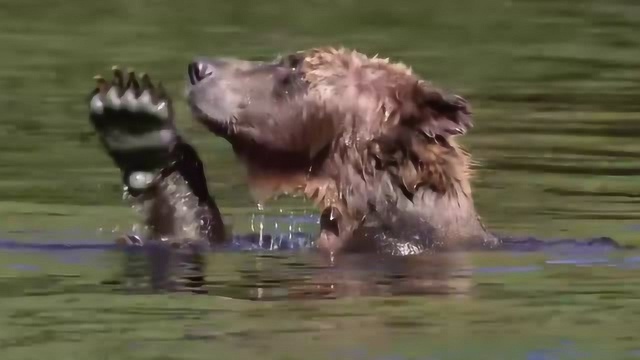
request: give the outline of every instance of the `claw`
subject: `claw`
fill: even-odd
[[[95,76],[96,85],[90,97],[90,121],[101,139],[102,143],[120,169],[162,168],[166,166],[169,153],[176,142],[177,135],[172,122],[173,112],[171,106],[171,99],[160,83],[153,84],[148,74],[136,74],[133,69],[125,69],[126,73],[114,65],[112,79]],[[155,173],[135,172],[123,179],[129,188],[148,189],[155,180]]]
[[[114,85],[123,86],[124,81],[123,76],[123,74],[119,67],[116,65],[117,66],[113,66],[112,69],[114,77]]]
[[[98,74],[93,77],[96,82],[96,87],[90,95],[90,112],[99,115],[103,114],[104,110],[104,104],[101,98],[103,96],[107,93],[108,85],[104,78]]]
[[[154,85],[149,75],[145,73],[140,73],[138,77],[132,68],[126,69],[127,73],[126,78],[126,86],[124,72],[116,65],[112,67],[113,77],[110,83],[106,81],[101,75],[96,75],[94,78],[97,83],[95,90],[91,95],[91,111],[94,113],[102,114],[105,107],[115,110],[125,109],[129,112],[136,112],[143,111],[163,120],[170,120],[172,116],[171,100],[161,81]]]
[[[154,111],[151,109],[153,108],[151,91],[153,91],[153,84],[152,86],[149,76],[145,73],[141,73],[141,93],[138,100],[141,106],[148,110]]]
[[[99,75],[95,75],[93,79],[96,81],[96,88],[100,93],[104,94],[107,92],[108,86],[107,82],[106,81],[102,76],[98,74]]]
[[[136,112],[139,107],[137,99],[139,92],[140,87],[133,70],[129,69],[129,74],[127,82],[126,89],[122,97],[122,103],[123,107],[132,112]]]
[[[117,88],[117,90],[120,96],[121,96],[124,91],[124,77],[122,72],[117,65],[112,67],[113,73],[113,75],[112,86]]]
[[[148,74],[144,73],[142,73],[141,76],[142,86],[142,90],[149,90],[153,91],[154,89],[154,87]]]
[[[135,75],[135,73],[133,69],[129,69],[128,72],[129,75],[126,87],[129,89],[133,89],[136,94],[137,96],[138,94],[140,89],[140,85]]]
[[[136,75],[133,69],[129,69],[129,77],[127,80],[127,88],[133,89],[136,92],[140,90],[140,85],[138,82],[138,78],[137,80]]]

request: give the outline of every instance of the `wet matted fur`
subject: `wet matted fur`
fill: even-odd
[[[475,210],[471,188],[471,157],[456,142],[455,137],[465,134],[473,125],[470,107],[466,100],[437,88],[417,75],[407,66],[347,49],[319,48],[299,52],[268,62],[254,62],[235,59],[197,59],[188,67],[188,101],[195,117],[209,129],[230,142],[239,159],[247,166],[251,188],[256,199],[262,201],[281,194],[301,194],[317,203],[322,213],[318,246],[331,252],[370,249],[384,250],[391,246],[392,252],[411,253],[428,249],[496,245],[497,239],[487,232]]]

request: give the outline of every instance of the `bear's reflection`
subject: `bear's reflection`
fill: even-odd
[[[247,259],[243,274],[244,285],[250,289],[244,297],[263,300],[278,299],[295,299],[338,298],[364,296],[431,295],[466,295],[471,287],[471,270],[467,254],[460,252],[426,253],[417,255],[401,256],[370,254],[348,254],[330,258],[322,256],[309,256],[296,262],[286,258],[265,260],[264,258],[254,257],[255,271],[247,271],[251,261]]]
[[[147,289],[166,291],[189,291],[240,299],[263,300],[310,299],[324,299],[365,296],[430,295],[467,295],[471,288],[471,263],[467,252],[440,252],[401,256],[373,254],[343,254],[331,257],[312,251],[294,253],[281,251],[257,252],[223,252],[207,253],[195,247],[190,249],[175,249],[157,244],[143,246],[124,251],[124,263],[123,282],[126,289]]]

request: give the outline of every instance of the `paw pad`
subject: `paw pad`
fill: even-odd
[[[91,122],[107,152],[125,174],[124,180],[128,186],[139,189],[150,185],[157,176],[158,172],[169,165],[171,161],[171,152],[178,139],[177,131],[173,122],[173,109],[171,100],[161,83],[154,85],[149,75],[142,73],[139,77],[132,68],[127,71],[127,76],[115,65],[110,83],[101,74],[94,77],[96,86],[90,95],[89,108]]]

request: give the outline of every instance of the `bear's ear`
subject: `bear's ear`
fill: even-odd
[[[467,101],[460,96],[453,94],[448,94],[441,90],[419,82],[415,84],[408,99],[411,103],[404,107],[406,111],[403,115],[401,120],[404,126],[408,126],[420,132],[427,137],[434,139],[446,139],[452,136],[463,135],[473,126],[473,122],[471,109]]]

